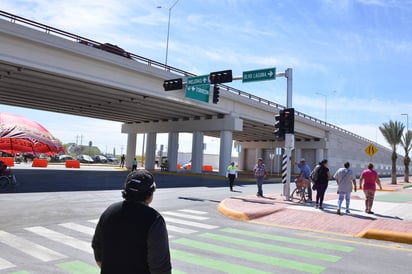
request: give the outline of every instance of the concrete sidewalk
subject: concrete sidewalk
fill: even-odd
[[[345,213],[345,201],[343,201],[342,215],[336,215],[338,194],[327,194],[323,203],[324,210],[314,209],[314,202],[305,204],[288,201],[280,194],[267,194],[263,199],[252,195],[233,196],[225,199],[218,206],[218,210],[224,215],[231,218],[245,221],[289,228],[321,232],[341,234],[350,236],[412,244],[412,188],[404,188],[412,184],[399,182],[395,185],[390,184],[390,179],[382,179],[383,190],[376,192],[374,204],[372,209],[376,214],[365,214],[364,197],[363,191],[352,192],[349,214]],[[316,197],[315,190],[312,198]],[[292,191],[295,184],[291,184]]]

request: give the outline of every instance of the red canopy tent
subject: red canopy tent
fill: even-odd
[[[48,130],[38,123],[23,116],[2,112],[0,112],[0,151],[11,154],[20,153],[28,153],[54,155],[55,153],[64,152],[64,148],[58,140],[52,136]]]

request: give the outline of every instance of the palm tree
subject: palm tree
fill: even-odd
[[[412,147],[412,131],[410,130],[408,130],[402,137],[401,144],[404,149],[405,154],[404,159],[405,172],[404,173],[404,182],[408,183],[409,181],[409,165],[411,160],[409,157],[409,152],[411,151]]]
[[[396,175],[396,166],[397,152],[396,154],[397,145],[401,143],[402,134],[405,127],[401,122],[395,121],[390,120],[389,123],[383,123],[383,125],[379,127],[379,129],[386,140],[390,145],[392,149],[392,154],[391,158],[392,162],[391,177],[391,184],[397,184]]]

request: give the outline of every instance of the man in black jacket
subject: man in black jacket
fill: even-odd
[[[111,205],[103,212],[96,227],[95,233],[93,237],[92,244],[95,259],[103,274],[118,273],[126,274],[130,273],[151,274],[155,273],[162,274],[171,274],[171,269],[170,254],[167,229],[163,217],[154,209],[149,206],[153,199],[153,194],[156,188],[156,186],[153,175],[149,172],[145,170],[138,170],[130,173],[127,177],[124,190],[122,191],[122,195],[125,200]]]

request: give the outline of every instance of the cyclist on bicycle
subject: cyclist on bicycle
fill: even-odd
[[[2,176],[9,175],[10,171],[7,169],[7,165],[2,161],[0,161],[0,176]]]
[[[301,171],[299,177],[306,179],[310,182],[310,176],[311,170],[309,166],[305,161],[306,160],[302,158],[300,162],[300,163],[295,162],[294,164],[296,164],[300,170]],[[307,187],[308,195],[308,202],[312,202],[312,190],[310,184],[309,185],[308,189]]]

